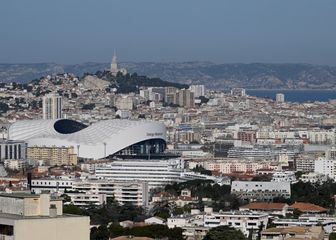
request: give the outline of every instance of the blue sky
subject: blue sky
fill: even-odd
[[[0,2],[0,63],[21,63],[54,62],[58,63],[109,62],[115,47],[120,61],[211,61],[219,63],[253,62],[300,63],[326,64],[336,66],[336,0],[330,0],[214,0],[59,0],[12,0]]]

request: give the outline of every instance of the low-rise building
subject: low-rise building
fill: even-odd
[[[329,178],[325,175],[320,173],[316,173],[310,172],[311,173],[302,174],[300,178],[301,181],[306,183],[308,182],[316,184],[314,183],[316,183],[320,184],[326,182],[328,179]]]
[[[323,240],[324,238],[324,232],[321,226],[303,227],[305,226],[296,226],[296,227],[274,228],[270,228],[262,231],[261,236],[261,240],[270,240],[268,239],[277,240],[284,240],[305,239],[310,239]]]
[[[77,155],[74,150],[74,146],[65,147],[67,146],[60,147],[54,146],[50,147],[44,146],[29,146],[27,149],[27,158],[31,160],[42,160],[44,161],[46,165],[52,166],[71,165],[77,165]]]
[[[235,195],[239,198],[245,200],[254,201],[252,200],[259,201],[269,201],[275,198],[279,197],[290,198],[291,194],[290,182],[279,182],[247,181],[233,181],[231,188],[231,193]]]
[[[50,240],[71,240],[75,239],[82,240],[89,240],[90,236],[90,221],[89,217],[63,214],[61,199],[54,199],[48,194],[40,194],[40,195],[21,193],[14,193],[12,194],[0,194],[0,239],[13,240],[28,240],[26,239],[43,240],[47,239]]]
[[[267,213],[271,215],[275,215],[286,216],[286,215],[288,212],[288,206],[286,203],[282,203],[262,202],[253,202],[246,205],[241,206],[239,209],[241,211],[255,211]]]

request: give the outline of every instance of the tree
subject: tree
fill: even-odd
[[[334,233],[330,233],[329,238],[329,240],[336,240],[336,233],[332,232]]]
[[[95,227],[91,229],[90,236],[90,240],[108,240],[109,238],[109,232],[106,226],[107,225],[102,225],[97,228]]]
[[[82,215],[86,215],[85,211],[82,209],[72,204],[68,205],[64,205],[63,209],[63,213],[67,214]]]
[[[246,240],[246,239],[242,232],[231,227],[227,226],[220,226],[210,229],[209,231],[203,239],[204,240]]]

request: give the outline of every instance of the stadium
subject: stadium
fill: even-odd
[[[89,159],[99,159],[118,154],[132,155],[159,154],[165,151],[166,145],[166,129],[163,123],[151,121],[124,120],[118,119],[101,121],[88,126],[76,121],[67,119],[57,119],[55,120],[26,120],[13,123],[9,128],[8,132],[10,140],[23,140],[27,142],[28,146],[45,146],[49,147],[54,146],[73,146],[79,158]]]

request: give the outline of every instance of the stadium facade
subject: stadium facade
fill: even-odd
[[[78,156],[82,158],[91,159],[98,159],[105,158],[111,155],[120,154],[134,155],[141,154],[159,154],[165,151],[166,145],[166,129],[163,123],[151,121],[124,120],[118,119],[101,121],[88,126],[76,121],[67,119],[60,119],[56,120],[26,120],[13,123],[9,128],[9,138],[12,140],[23,140],[27,142],[28,146],[45,146],[49,147],[54,146],[73,146]]]

